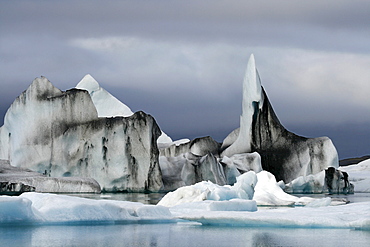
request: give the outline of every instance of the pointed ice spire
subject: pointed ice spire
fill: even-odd
[[[104,89],[99,84],[90,74],[86,74],[83,78],[76,86],[77,89],[83,89],[88,91],[97,110],[99,117],[109,117],[122,116],[127,117],[133,115],[133,113],[129,107],[124,104]]]
[[[261,83],[256,69],[254,55],[252,54],[249,59],[243,83],[242,114],[240,118],[240,128],[239,133],[234,143],[227,148],[225,150],[222,154],[224,156],[231,156],[234,154],[251,152],[252,130],[253,115],[262,107],[263,103],[263,96],[262,92]]]
[[[89,74],[86,74],[81,81],[77,84],[75,88],[80,89],[84,89],[88,91],[89,91],[90,95],[93,91],[95,91],[99,90],[100,86],[98,82]]]
[[[248,62],[246,71],[243,83],[243,89],[242,110],[242,117],[246,115],[250,110],[250,106],[252,102],[258,102],[263,101],[262,91],[260,79],[256,68],[254,56],[252,53],[251,55]],[[261,103],[259,107],[263,106],[262,105]]]

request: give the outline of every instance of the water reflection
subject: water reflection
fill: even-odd
[[[190,223],[178,224],[148,224],[114,225],[56,226],[1,227],[0,230],[1,246],[92,246],[96,247],[117,246],[175,246],[179,247],[186,246],[251,246],[255,247],[266,246],[353,246],[359,247],[367,246],[370,241],[370,232],[366,231],[356,231],[345,229],[309,229],[277,228],[257,228],[235,227],[209,227]]]

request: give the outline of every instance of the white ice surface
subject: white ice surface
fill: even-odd
[[[370,159],[367,159],[355,165],[345,166],[340,166],[339,170],[347,172],[349,176],[349,182],[353,184],[354,186],[354,191],[357,192],[370,192]]]
[[[220,186],[209,181],[203,181],[190,186],[185,186],[178,189],[165,195],[162,199],[158,204],[159,205],[170,207],[185,203],[195,202],[199,202],[207,200],[220,201],[224,201],[234,199],[239,199],[250,200],[253,198],[254,188],[257,182],[257,178],[255,172],[251,171],[241,175],[237,178],[237,182],[232,186],[227,185],[223,186]]]
[[[305,205],[312,202],[318,199],[314,199],[309,197],[298,197],[285,193],[276,181],[274,175],[266,171],[262,171],[257,174],[258,184],[254,187],[255,191],[253,199],[257,202],[257,205],[271,206],[274,205],[278,206],[301,205]],[[326,200],[325,202],[322,206],[327,206]],[[318,201],[316,205],[321,205]]]
[[[242,114],[240,118],[240,128],[239,133],[234,143],[224,150],[222,154],[229,157],[235,154],[247,153],[251,151],[252,128],[253,116],[256,110],[254,105],[257,104],[258,110],[262,108],[263,102],[263,96],[262,91],[261,82],[256,69],[254,55],[252,54],[249,59],[243,83]]]
[[[184,212],[175,208],[171,209],[172,213],[177,215],[179,219],[194,221],[207,225],[243,226],[254,227],[278,227],[301,228],[344,228],[370,230],[370,202],[363,202],[337,206],[319,207],[287,207],[272,209],[260,209],[256,212],[247,212],[229,211],[225,212],[203,211],[197,210]]]
[[[297,207],[259,208],[255,212],[256,206],[254,200],[233,199],[226,201],[206,201],[186,203],[169,208],[161,206],[147,205],[133,202],[106,200],[95,200],[62,195],[34,193],[25,193],[18,197],[0,196],[0,225],[55,224],[105,224],[150,222],[154,223],[175,222],[187,220],[209,225],[241,226],[256,227],[323,228],[342,228],[370,230],[370,202],[351,203],[346,205],[322,207]]]
[[[99,85],[97,81],[88,73],[76,86],[77,89],[83,89],[88,91],[95,106],[97,110],[99,117],[107,117],[122,116],[127,117],[133,115],[133,113],[129,107],[120,101],[112,95]]]
[[[309,197],[298,197],[285,193],[276,181],[274,175],[266,171],[262,171],[256,174],[254,171],[250,171],[239,176],[236,183],[232,186],[227,185],[223,186],[220,186],[209,181],[200,182],[194,185],[185,186],[167,194],[162,199],[158,204],[159,205],[170,207],[185,203],[207,201],[205,200],[224,201],[234,199],[255,200],[257,205],[268,206],[283,206],[306,205],[312,203],[311,206],[328,206],[331,202],[330,198],[323,200],[314,199]]]
[[[121,116],[126,117],[130,116],[134,114],[130,108],[112,95],[99,85],[99,83],[88,73],[76,86],[75,88],[79,89],[83,89],[88,91],[95,106],[97,110],[99,117],[110,117]],[[165,143],[172,142],[172,139],[166,134],[163,131],[161,135],[156,142],[160,143]]]
[[[173,218],[168,208],[161,206],[149,205],[145,205],[141,203],[123,201],[103,200],[95,200],[64,195],[46,194],[32,192],[25,193],[18,197],[0,196],[0,224],[13,223],[70,223],[93,222],[109,222],[113,223],[119,221],[137,222],[140,221],[167,221]]]

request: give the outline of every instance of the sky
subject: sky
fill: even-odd
[[[0,125],[6,111],[17,96],[26,89],[36,77],[45,76],[59,89],[66,90],[74,87],[86,74],[90,74],[108,91],[135,111],[141,110],[154,116],[162,130],[174,139],[210,136],[221,142],[231,131],[239,126],[239,117],[241,113],[242,83],[249,56],[253,53],[263,86],[281,123],[290,131],[308,137],[329,136],[337,148],[340,159],[370,154],[370,1],[352,0],[307,1],[303,0],[286,1],[266,0],[259,1],[235,0],[189,0],[185,1],[167,0],[139,0],[117,1],[72,0],[56,1],[37,0],[13,1],[0,0]]]

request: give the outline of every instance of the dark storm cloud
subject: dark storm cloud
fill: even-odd
[[[1,116],[17,95],[27,88],[34,78],[44,75],[57,87],[63,90],[74,87],[85,74],[91,73],[102,86],[134,110],[143,110],[152,114],[163,129],[175,138],[211,135],[220,140],[239,124],[241,89],[244,72],[250,53],[254,53],[263,84],[282,123],[291,126],[317,126],[317,134],[321,136],[320,127],[356,122],[364,126],[370,122],[370,82],[370,45],[370,2],[362,1],[213,1],[70,1],[0,1],[0,82]],[[361,139],[364,154],[368,152],[370,144]]]

